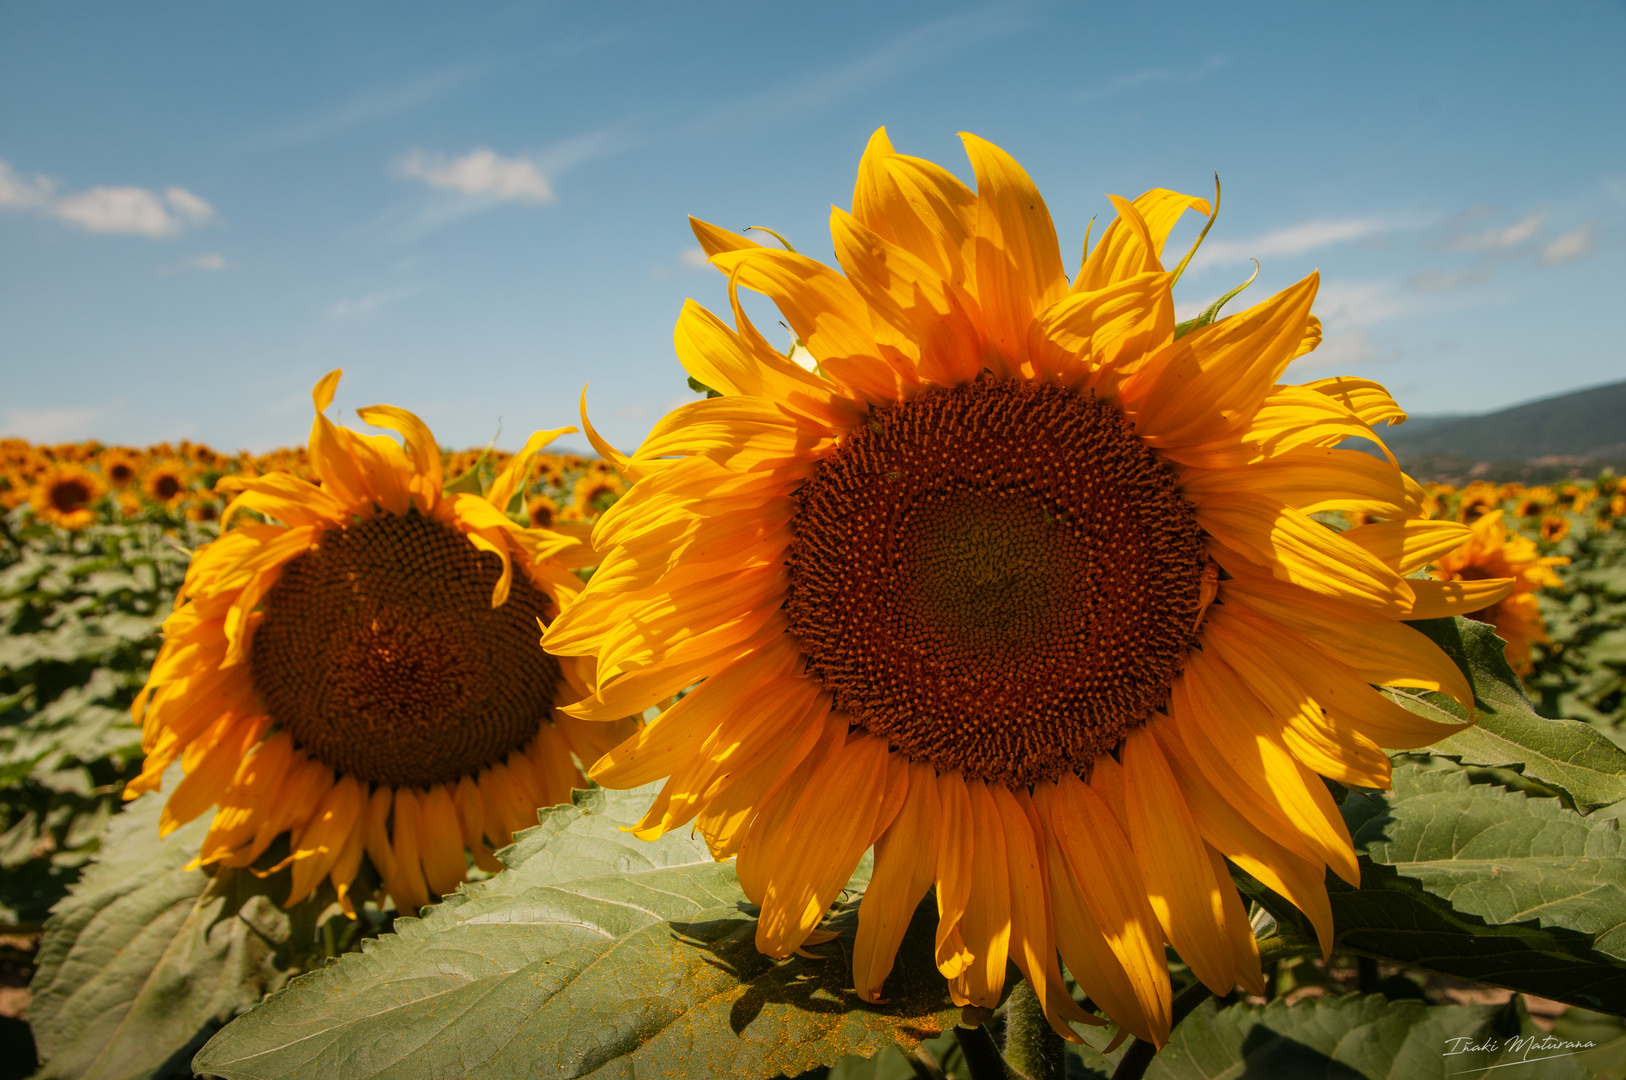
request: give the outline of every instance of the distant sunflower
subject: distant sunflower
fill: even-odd
[[[34,516],[68,530],[80,530],[95,521],[94,505],[104,493],[105,489],[100,477],[77,464],[61,463],[47,470],[36,480],[30,499]]]
[[[1504,495],[1497,485],[1482,481],[1474,481],[1464,487],[1458,495],[1457,504],[1457,515],[1459,520],[1471,524],[1500,505]]]
[[[102,475],[110,486],[116,489],[124,489],[135,483],[141,472],[143,461],[142,455],[136,450],[116,446],[105,451],[100,456],[99,463]]]
[[[1534,541],[1506,528],[1500,508],[1480,516],[1473,524],[1471,542],[1435,561],[1433,576],[1440,582],[1476,583],[1487,580],[1514,580],[1511,593],[1468,617],[1491,624],[1506,643],[1504,656],[1517,674],[1529,674],[1533,669],[1531,643],[1551,643],[1540,614],[1536,591],[1562,583],[1551,567],[1566,565],[1571,561],[1566,557],[1540,557]],[[1551,540],[1561,539],[1568,529],[1568,520],[1559,518],[1564,524],[1561,532],[1555,526]],[[1543,534],[1546,539],[1549,531],[1544,521]]]
[[[1404,415],[1380,385],[1355,378],[1277,385],[1285,366],[1319,341],[1314,275],[1251,310],[1178,336],[1162,244],[1181,211],[1209,204],[1162,188],[1125,202],[1069,287],[1047,208],[1021,166],[991,143],[965,135],[977,190],[932,163],[896,154],[881,130],[861,161],[853,212],[832,212],[835,249],[845,272],[695,221],[709,261],[729,277],[735,328],[690,302],[674,332],[678,356],[695,380],[721,393],[669,413],[630,459],[587,434],[635,483],[594,530],[602,561],[586,591],[544,635],[550,651],[598,658],[596,694],[565,712],[610,720],[695,686],[653,724],[590,770],[612,788],[670,778],[636,832],[649,838],[694,820],[718,859],[735,855],[744,892],[761,907],[757,947],[782,958],[806,943],[870,846],[875,870],[861,904],[853,973],[859,995],[875,1002],[915,906],[936,887],[938,964],[957,1004],[995,1006],[1013,959],[1063,1037],[1086,1018],[1061,982],[1056,950],[1093,1001],[1133,1034],[1161,1044],[1171,1028],[1164,941],[1217,993],[1264,988],[1253,933],[1224,861],[1227,857],[1300,907],[1331,947],[1325,869],[1358,880],[1352,841],[1319,773],[1352,785],[1386,787],[1390,763],[1380,747],[1427,745],[1453,729],[1419,719],[1371,684],[1427,687],[1472,702],[1458,667],[1404,620],[1457,613],[1497,600],[1512,583],[1439,583],[1406,577],[1468,537],[1465,525],[1421,520],[1422,490],[1391,463],[1333,446]],[[812,372],[767,345],[738,304],[737,285],[769,295],[817,364]],[[1384,519],[1339,534],[1309,516],[1321,510],[1361,511]]]
[[[171,510],[180,506],[185,500],[191,489],[192,476],[190,468],[180,461],[160,459],[149,465],[142,478],[142,490],[148,499]]]
[[[595,463],[574,483],[572,508],[581,519],[592,519],[603,513],[626,488],[625,480],[609,466]]]
[[[527,513],[530,524],[533,528],[549,528],[556,524],[559,512],[559,508],[555,500],[545,495],[539,495],[529,498],[526,502]]]
[[[1542,516],[1540,527],[1540,533],[1542,540],[1551,543],[1556,543],[1567,537],[1570,527],[1570,522],[1567,516],[1552,514]]]
[[[538,631],[582,585],[571,571],[589,552],[578,537],[519,527],[505,514],[528,458],[568,428],[536,433],[485,495],[444,493],[440,450],[418,417],[389,405],[358,410],[362,420],[401,432],[407,445],[338,427],[323,417],[341,373],[334,371],[317,385],[309,456],[321,487],[285,473],[222,480],[221,489],[240,493],[222,514],[224,533],[194,556],[150,679],[132,708],[143,728],[144,772],[126,788],[127,799],[158,787],[165,769],[179,757],[187,772],[161,814],[163,834],[219,805],[195,865],[248,866],[286,832],[293,872],[292,905],[329,877],[345,910],[353,911],[352,886],[365,852],[401,911],[412,911],[465,880],[467,850],[484,869],[498,869],[490,849],[510,843],[513,830],[536,824],[535,809],[569,798],[570,787],[586,784],[575,759],[589,763],[632,727],[583,723],[554,709],[584,694],[592,662],[552,657],[537,646]],[[274,523],[230,525],[241,510],[256,511]]]

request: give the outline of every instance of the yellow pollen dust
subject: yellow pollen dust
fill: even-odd
[[[388,786],[426,786],[473,774],[526,744],[550,716],[561,677],[557,661],[538,646],[538,619],[551,616],[549,599],[516,571],[507,601],[495,610],[489,603],[502,566],[496,555],[478,550],[456,530],[415,513],[388,515],[324,533],[319,545],[291,561],[265,597],[265,619],[256,630],[251,649],[253,681],[271,718],[290,732],[297,744],[339,772]]]
[[[831,692],[837,707],[909,758],[992,781],[1027,783],[1077,770],[1118,744],[1126,730],[1163,705],[1194,638],[1206,561],[1201,530],[1169,467],[1142,443],[1116,408],[1059,387],[986,377],[964,387],[932,391],[876,412],[849,435],[798,493],[787,612],[812,674]]]

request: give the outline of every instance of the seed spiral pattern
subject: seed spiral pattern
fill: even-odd
[[[967,386],[932,391],[876,411],[825,459],[798,493],[786,610],[811,672],[832,694],[835,705],[907,757],[980,779],[1025,784],[1077,769],[1116,746],[1127,729],[1161,706],[1195,636],[1206,559],[1202,532],[1170,469],[1139,440],[1121,413],[1097,399],[1050,385],[985,377]]]
[[[479,550],[454,529],[413,512],[405,516],[383,515],[354,526],[324,532],[318,546],[290,561],[265,598],[265,618],[254,634],[251,650],[252,679],[271,718],[290,732],[297,744],[339,772],[388,786],[426,786],[473,774],[526,744],[550,715],[561,676],[557,661],[538,646],[538,619],[551,615],[549,600],[516,569],[507,601],[495,610],[489,603],[501,569],[497,555]]]

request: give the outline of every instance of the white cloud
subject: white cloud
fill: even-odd
[[[1525,244],[1534,237],[1547,217],[1545,209],[1533,212],[1511,225],[1470,232],[1464,229],[1466,223],[1491,211],[1485,207],[1476,207],[1459,216],[1453,224],[1444,246],[1450,250],[1463,251],[1504,251]]]
[[[200,227],[217,217],[212,205],[184,188],[168,186],[162,195],[145,188],[129,186],[99,186],[57,197],[55,180],[41,175],[25,178],[0,159],[0,208],[24,210],[51,216],[92,233],[170,237],[190,227]]]
[[[1562,234],[1545,245],[1539,256],[1539,262],[1543,265],[1555,265],[1575,260],[1591,254],[1594,248],[1594,234],[1597,222],[1593,221],[1585,224],[1574,230]]]
[[[184,261],[183,265],[196,269],[207,271],[220,271],[226,269],[227,263],[224,257],[216,252],[197,256]]]
[[[488,148],[479,148],[459,158],[449,159],[446,155],[414,149],[393,163],[397,175],[421,180],[432,187],[456,191],[464,195],[497,201],[508,201],[532,204],[552,203],[557,201],[547,179],[529,159],[523,157],[503,158]]]
[[[50,214],[92,233],[143,235],[151,237],[171,236],[180,231],[181,222],[168,212],[161,199],[151,191],[136,187],[97,187],[56,200],[48,209]]]
[[[62,408],[0,408],[0,435],[23,438],[33,442],[50,442],[91,436],[97,420],[112,410],[110,405],[92,407]]]
[[[1367,330],[1354,330],[1328,336],[1318,348],[1293,362],[1294,371],[1301,375],[1306,371],[1327,368],[1347,368],[1365,364],[1393,361],[1398,358],[1399,351],[1394,345],[1378,341]]]
[[[1408,283],[1412,289],[1423,292],[1440,292],[1486,281],[1492,276],[1492,270],[1486,267],[1478,267],[1455,272],[1443,272],[1437,267],[1431,266],[1413,276]]]
[[[1406,313],[1413,305],[1393,280],[1379,280],[1363,282],[1325,282],[1318,291],[1314,309],[1330,333],[1369,326]]]
[[[400,300],[411,296],[421,291],[417,286],[399,289],[376,291],[354,299],[342,299],[335,303],[330,310],[330,318],[340,321],[364,319],[374,314],[383,308]]]
[[[681,267],[693,269],[701,268],[708,265],[708,259],[704,251],[699,247],[686,248],[679,256],[678,261]]]
[[[1298,255],[1325,246],[1364,238],[1384,230],[1397,227],[1398,223],[1380,218],[1317,220],[1271,232],[1252,239],[1235,241],[1207,241],[1192,260],[1192,269],[1203,265],[1241,262],[1254,258]]]
[[[1147,68],[1118,77],[1104,87],[1074,93],[1074,99],[1078,101],[1096,101],[1151,84],[1173,82],[1195,83],[1230,63],[1230,58],[1222,55],[1215,55],[1207,58],[1195,67],[1183,72],[1159,67]]]
[[[32,209],[44,206],[49,202],[55,186],[51,179],[42,175],[26,177],[15,172],[7,162],[0,160],[0,208],[11,209]]]
[[[213,219],[217,215],[214,209],[207,201],[184,189],[172,186],[165,189],[165,197],[170,206],[189,222],[192,226],[199,226]]]

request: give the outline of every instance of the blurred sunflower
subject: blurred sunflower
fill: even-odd
[[[1570,526],[1569,517],[1561,515],[1548,514],[1543,516],[1540,526],[1540,535],[1542,540],[1551,543],[1556,543],[1565,538],[1568,534]]]
[[[115,447],[104,451],[100,456],[99,463],[103,477],[110,486],[116,489],[127,488],[135,482],[141,471],[143,458],[139,451],[122,447]]]
[[[68,530],[80,530],[95,521],[94,505],[104,493],[105,489],[100,477],[77,464],[63,462],[47,470],[37,479],[30,497],[31,506],[35,517]]]
[[[538,495],[526,500],[527,515],[532,528],[550,528],[555,524],[558,518],[559,509],[555,500],[545,495]]]
[[[528,458],[564,430],[536,433],[485,495],[444,493],[440,450],[420,419],[391,405],[358,410],[362,420],[401,432],[407,445],[338,427],[323,417],[341,373],[334,371],[317,385],[309,456],[321,487],[284,473],[222,480],[221,489],[239,493],[222,516],[224,528],[238,510],[253,510],[279,523],[232,526],[194,556],[150,678],[131,710],[143,727],[144,773],[126,788],[127,799],[158,787],[166,767],[179,757],[186,771],[160,817],[164,834],[219,805],[195,863],[247,867],[287,832],[293,872],[292,905],[329,877],[346,911],[353,911],[352,887],[365,852],[399,909],[410,912],[465,879],[467,850],[484,869],[498,869],[490,849],[510,843],[513,830],[536,824],[535,809],[568,798],[571,787],[586,784],[572,755],[588,763],[633,728],[585,724],[554,709],[584,694],[592,663],[550,656],[537,646],[537,632],[582,585],[570,569],[589,553],[578,537],[519,527],[505,514]]]
[[[142,492],[149,500],[171,510],[180,506],[185,500],[191,488],[191,470],[181,461],[163,458],[150,463],[142,478]]]
[[[579,520],[591,520],[604,512],[626,489],[626,481],[606,463],[602,465],[595,463],[574,483],[572,505],[573,517]]]
[[[1490,511],[1500,506],[1503,496],[1498,486],[1484,481],[1474,481],[1465,486],[1460,492],[1457,502],[1457,516],[1459,520],[1471,524]]]
[[[549,650],[598,659],[596,693],[565,712],[611,720],[695,685],[655,723],[596,763],[590,774],[612,788],[670,778],[636,832],[647,838],[694,821],[718,859],[736,855],[740,883],[760,909],[757,947],[782,958],[805,944],[872,844],[875,870],[861,904],[853,970],[859,995],[875,1002],[915,906],[936,887],[936,959],[957,1003],[993,1007],[1014,959],[1064,1038],[1086,1017],[1061,983],[1056,950],[1094,1002],[1131,1033],[1162,1044],[1171,1027],[1165,940],[1216,993],[1263,986],[1255,940],[1225,858],[1299,905],[1331,947],[1325,868],[1354,883],[1358,865],[1341,816],[1317,773],[1357,786],[1386,787],[1390,761],[1380,748],[1427,745],[1450,731],[1400,708],[1371,684],[1429,687],[1471,703],[1469,688],[1449,657],[1400,620],[1458,613],[1500,598],[1512,583],[1440,583],[1405,576],[1464,541],[1466,525],[1422,520],[1422,490],[1392,463],[1333,446],[1404,415],[1380,385],[1355,378],[1277,385],[1286,364],[1319,341],[1314,275],[1249,311],[1179,335],[1160,248],[1181,211],[1207,202],[1160,188],[1125,201],[1069,288],[1045,203],[1018,163],[988,142],[965,135],[977,190],[932,163],[896,154],[880,130],[861,161],[852,214],[832,212],[835,247],[844,272],[697,221],[699,243],[729,280],[735,328],[690,302],[675,327],[676,352],[694,379],[722,393],[669,413],[630,459],[587,434],[634,484],[593,531],[602,562],[584,593],[546,632]],[[768,345],[739,307],[739,285],[767,294],[818,364],[812,373]],[[1362,511],[1385,519],[1337,534],[1308,516],[1322,510]]]
[[[1540,588],[1560,585],[1560,580],[1551,568],[1569,564],[1568,557],[1540,557],[1534,540],[1508,530],[1503,520],[1503,511],[1498,509],[1482,515],[1473,525],[1471,542],[1437,560],[1431,573],[1440,582],[1478,583],[1487,580],[1513,580],[1512,592],[1468,617],[1491,624],[1506,643],[1504,653],[1514,672],[1523,675],[1532,672],[1531,643],[1551,643],[1539,611],[1536,593]],[[1560,539],[1567,530],[1567,519],[1562,519],[1565,529],[1551,539]],[[1547,539],[1547,528],[1544,522],[1543,535]]]

